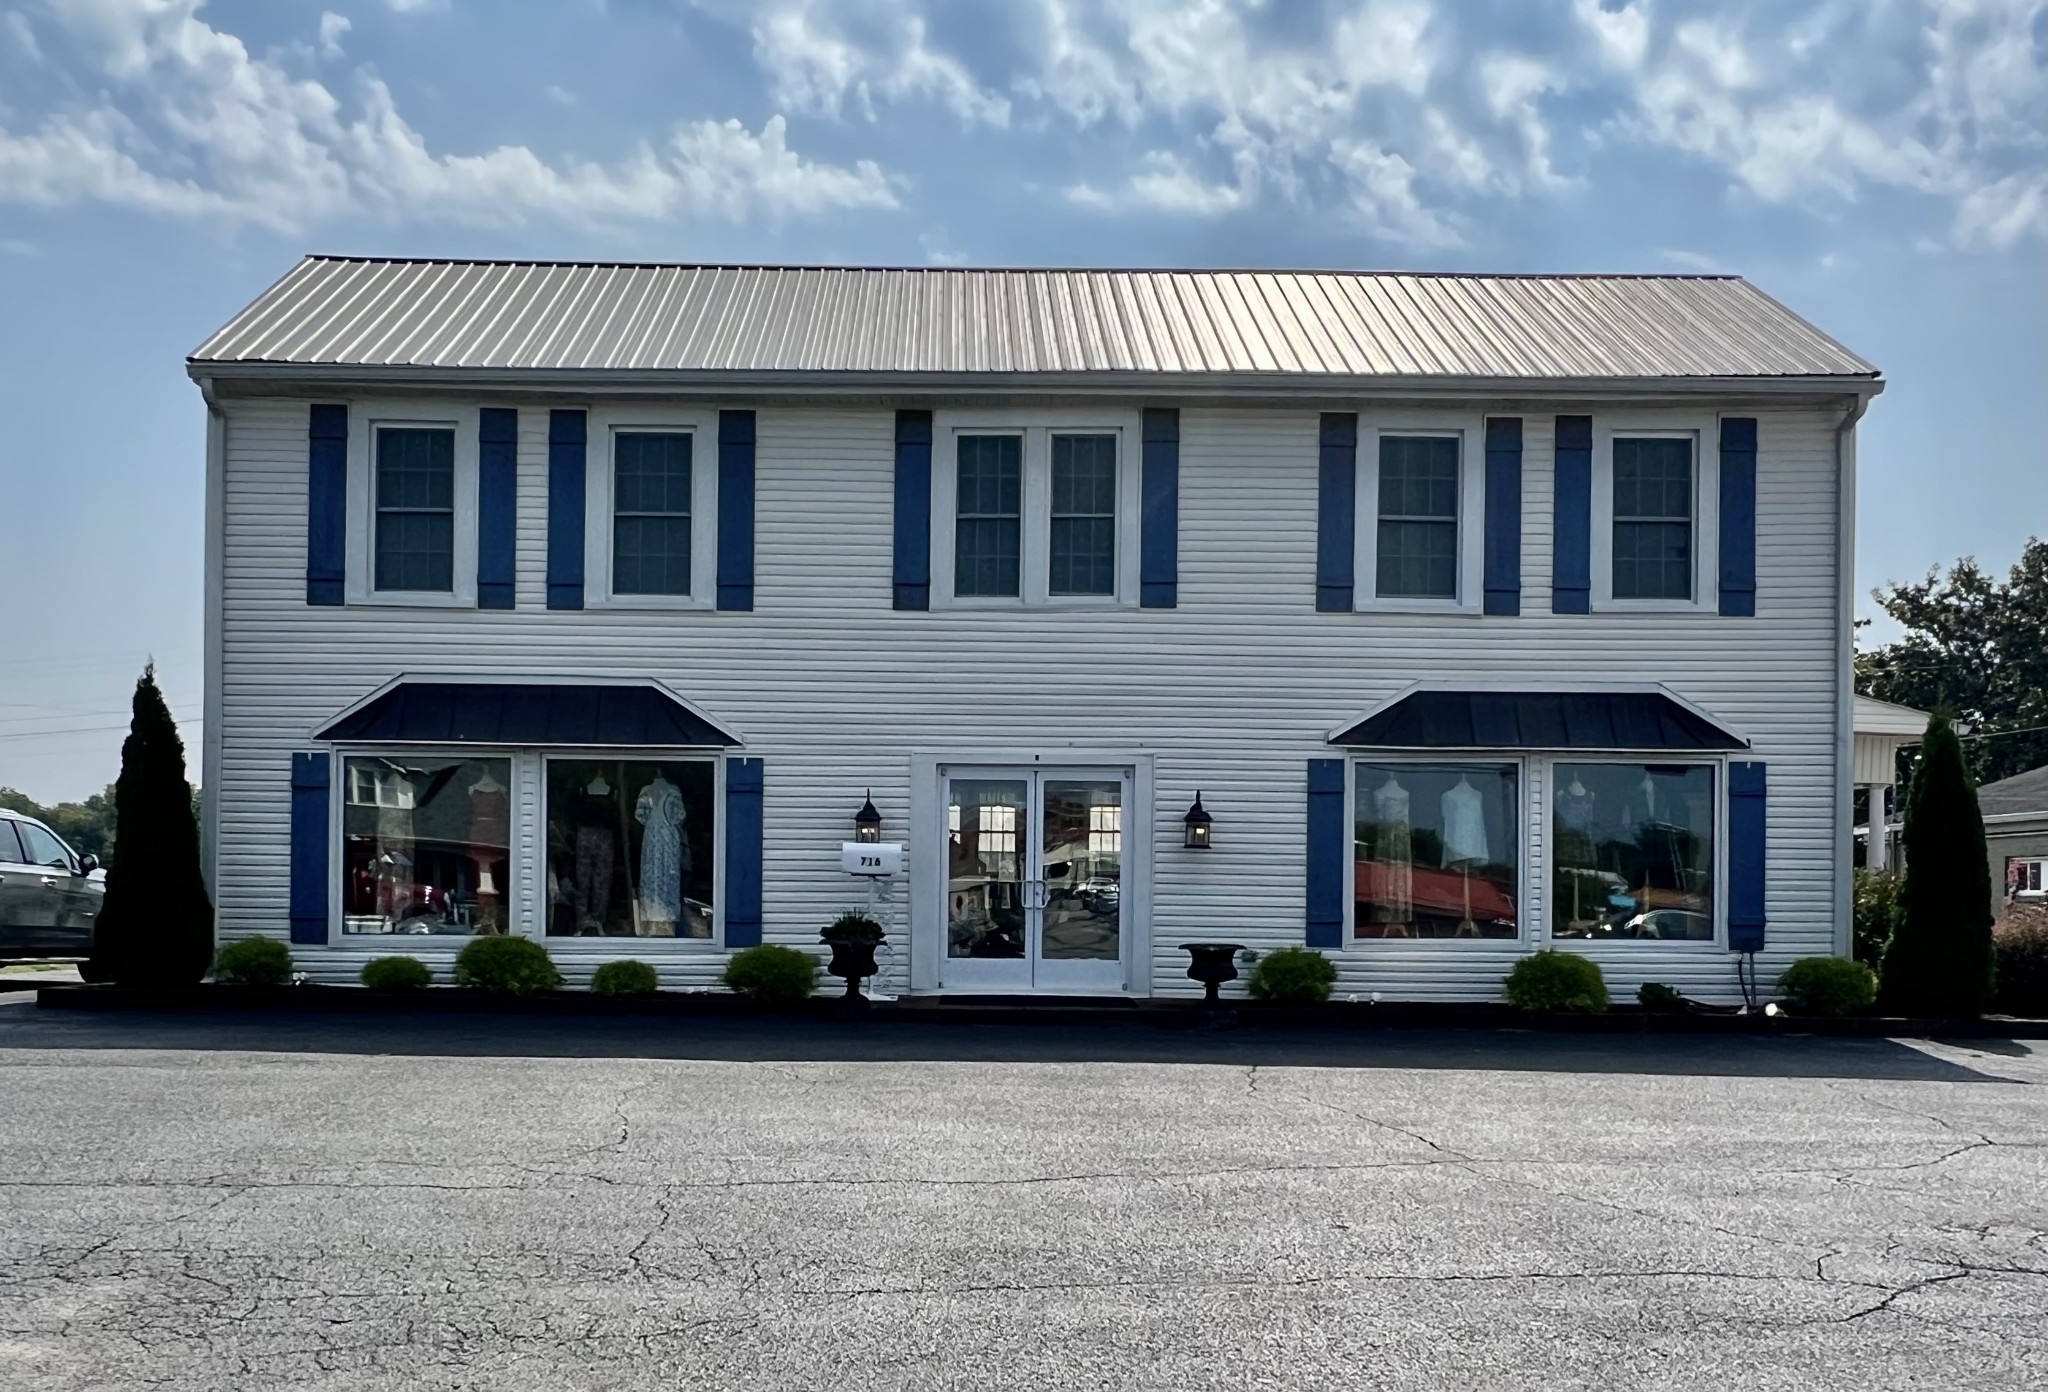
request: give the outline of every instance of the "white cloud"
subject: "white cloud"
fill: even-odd
[[[562,107],[574,107],[579,104],[579,100],[575,93],[557,84],[549,84],[544,89],[544,94],[549,100]]]
[[[1574,0],[1573,9],[1578,20],[1594,37],[1599,55],[1611,66],[1631,71],[1641,65],[1648,50],[1649,24],[1647,5],[1640,8],[1633,4],[1625,4],[1616,9],[1607,9],[1601,0]]]
[[[345,55],[339,39],[353,28],[351,21],[344,16],[330,11],[323,11],[319,19],[318,34],[321,57],[335,59]]]
[[[447,0],[384,0],[387,8],[402,15],[406,15],[441,10],[447,8]]]
[[[1084,182],[1067,186],[1062,195],[1077,205],[1108,211],[1134,207],[1205,218],[1219,216],[1244,206],[1249,197],[1247,189],[1240,185],[1206,180],[1188,167],[1178,155],[1154,150],[1143,157],[1138,170],[1119,191],[1106,191]]]
[[[0,14],[0,31],[5,33],[9,42],[31,62],[42,63],[45,59],[32,26],[26,15],[15,9]]]
[[[806,159],[789,147],[783,119],[771,116],[756,133],[731,120],[691,122],[611,163],[550,160],[521,145],[472,154],[438,152],[401,116],[389,87],[366,70],[355,73],[352,110],[324,84],[288,72],[286,55],[252,56],[241,41],[198,18],[201,0],[73,0],[47,7],[46,21],[65,32],[82,57],[95,97],[47,115],[31,130],[0,124],[0,200],[50,205],[98,201],[159,213],[298,231],[331,217],[368,212],[396,218],[481,224],[544,217],[581,225],[627,220],[776,221],[846,209],[896,207],[896,185],[873,161],[834,165]]]

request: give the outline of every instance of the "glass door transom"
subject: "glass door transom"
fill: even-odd
[[[998,992],[1113,992],[1125,989],[1126,913],[1124,839],[1129,777],[1123,770],[957,769],[944,776],[946,855],[945,955],[940,980],[947,989]]]

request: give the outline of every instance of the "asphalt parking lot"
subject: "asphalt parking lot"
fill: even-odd
[[[103,1016],[0,999],[0,1388],[195,1388],[1038,1388],[2038,1388],[2048,1384],[2048,1068],[2042,1044],[1404,1032],[1346,1034],[514,1017]]]

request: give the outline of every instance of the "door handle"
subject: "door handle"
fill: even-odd
[[[47,876],[40,877],[40,882],[43,887],[55,887],[58,882],[55,878]]]

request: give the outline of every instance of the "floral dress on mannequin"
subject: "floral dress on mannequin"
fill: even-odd
[[[682,916],[683,826],[687,816],[680,791],[659,774],[644,789],[636,802],[635,817],[644,827],[641,859],[639,932],[646,936],[675,936],[675,924]]]

